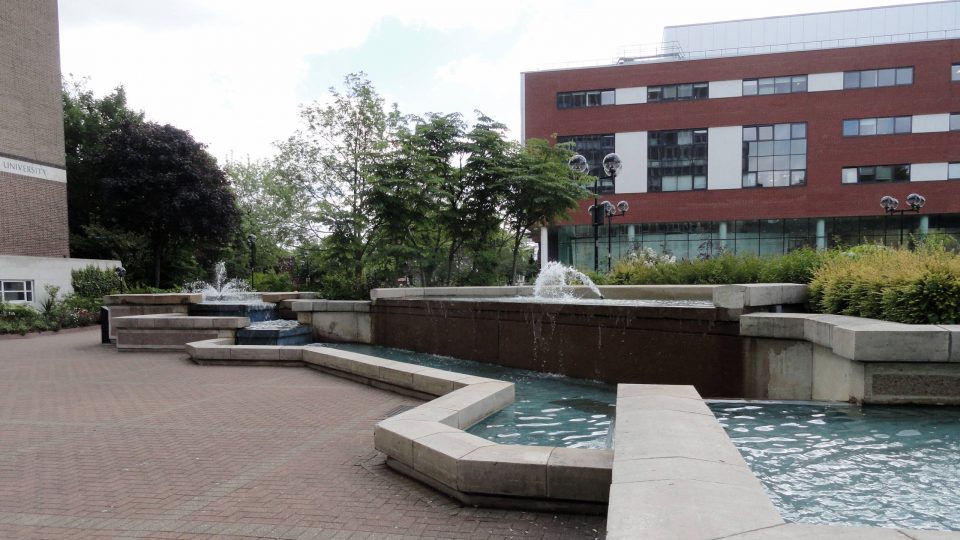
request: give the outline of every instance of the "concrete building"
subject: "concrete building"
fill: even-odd
[[[91,264],[106,268],[118,266],[119,262],[69,259],[67,201],[58,30],[57,0],[4,0],[0,5],[0,301],[38,304],[45,296],[44,285],[60,286],[62,292],[70,292],[71,270]]]
[[[960,0],[672,27],[664,29],[663,44],[650,54],[638,50],[607,65],[523,73],[523,136],[572,141],[600,176],[602,156],[615,151],[622,157],[623,169],[615,179],[602,181],[600,199],[629,202],[630,211],[600,231],[600,269],[606,269],[608,241],[612,260],[642,246],[688,259],[720,252],[780,254],[802,246],[822,247],[871,241],[899,244],[901,224],[905,235],[933,232],[960,233]],[[583,268],[593,268],[594,234],[587,208],[591,199],[568,221],[540,231],[544,256]],[[886,215],[879,203],[885,194],[897,198],[904,209],[908,193],[921,193],[928,201],[919,214]]]

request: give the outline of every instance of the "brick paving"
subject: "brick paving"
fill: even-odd
[[[416,400],[301,368],[196,366],[179,353],[117,353],[113,347],[99,344],[99,329],[0,341],[0,539],[79,538],[603,538],[605,521],[602,517],[468,508],[387,468],[372,443],[373,425],[394,407],[417,404]]]

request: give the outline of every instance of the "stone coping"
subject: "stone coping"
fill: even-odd
[[[139,315],[114,317],[116,329],[161,329],[165,330],[180,329],[234,329],[245,328],[251,324],[249,317],[193,316],[178,314],[155,314],[151,315]]]
[[[104,305],[116,305],[129,304],[136,305],[160,305],[183,304],[200,303],[203,299],[203,295],[199,293],[166,293],[162,294],[118,294],[108,295],[104,297]]]
[[[601,513],[606,510],[614,451],[607,449],[580,449],[534,446],[501,445],[465,432],[472,425],[514,401],[514,384],[506,382],[393,361],[353,352],[314,346],[237,346],[229,338],[187,343],[186,351],[196,363],[216,363],[270,365],[302,365],[384,388],[397,390],[432,401],[379,422],[374,429],[374,446],[386,454],[390,466],[417,479],[466,504],[528,509]]]
[[[960,362],[960,325],[913,325],[840,315],[797,313],[753,313],[740,317],[740,331],[743,336],[779,339],[806,340],[829,349],[835,354],[846,359],[865,362]]]
[[[607,522],[607,539],[667,538],[674,539],[826,539],[865,540],[869,539],[960,540],[960,532],[904,530],[863,527],[785,523],[764,490],[716,418],[692,386],[620,384],[618,388],[615,434],[616,446]]]
[[[611,299],[701,300],[710,300],[719,308],[738,309],[789,304],[804,304],[808,297],[808,286],[788,283],[768,284],[718,285],[646,285],[598,286],[604,297]],[[432,297],[478,297],[533,296],[533,286],[509,286],[505,287],[433,287],[379,288],[371,291],[371,300],[413,298],[420,299]],[[591,298],[595,295],[586,287],[570,287],[576,297]]]
[[[370,309],[371,301],[342,301],[315,299],[293,299],[284,301],[282,307],[288,307],[291,311],[298,312],[354,312],[369,313]]]

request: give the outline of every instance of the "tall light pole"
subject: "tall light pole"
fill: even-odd
[[[256,244],[257,236],[251,233],[247,237],[247,241],[250,252],[250,288],[255,290],[254,281],[254,272],[256,264]]]
[[[908,207],[903,209],[899,208],[900,203],[898,199],[888,195],[881,198],[880,204],[887,215],[900,214],[899,225],[900,230],[899,241],[901,247],[903,244],[903,234],[904,230],[903,215],[907,212],[919,213],[921,209],[925,204],[926,200],[923,196],[916,193],[912,193],[907,196],[906,201]]]
[[[599,203],[599,188],[600,180],[610,180],[615,186],[615,179],[622,166],[621,158],[615,153],[609,153],[602,160],[603,169],[607,176],[599,177],[594,177],[594,203],[589,210],[594,232],[594,272],[599,271],[599,227],[604,224],[606,216],[605,207]],[[577,154],[570,158],[568,165],[571,170],[576,173],[585,174],[589,169],[589,164],[584,156]]]

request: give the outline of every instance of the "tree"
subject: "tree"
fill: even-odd
[[[239,221],[239,214],[225,175],[202,145],[186,132],[169,125],[161,125],[151,122],[128,121],[105,137],[103,153],[99,156],[103,172],[110,174],[102,178],[105,199],[110,203],[102,208],[104,224],[141,236],[149,250],[153,271],[153,286],[171,283],[160,278],[164,265],[176,261],[174,256],[184,248],[192,253],[219,250],[229,240]]]
[[[543,139],[532,139],[515,154],[511,171],[506,182],[506,195],[502,208],[505,226],[512,236],[512,261],[511,280],[515,277],[520,248],[524,239],[530,234],[534,227],[541,226],[562,217],[587,194],[577,178],[572,178],[566,162],[572,154],[564,145],[552,146]]]
[[[128,107],[124,88],[120,85],[112,93],[99,98],[86,88],[83,80],[64,79],[62,92],[64,119],[65,153],[69,181],[67,185],[68,210],[71,256],[83,258],[111,258],[116,256],[116,246],[129,244],[131,239],[117,238],[99,223],[104,201],[102,179],[105,168],[110,168],[98,157],[103,153],[105,137],[126,122],[143,122],[143,113],[132,110]]]
[[[302,186],[309,199],[308,219],[304,222],[316,240],[323,238],[325,246],[341,254],[340,264],[349,269],[354,286],[359,289],[365,286],[364,267],[374,252],[374,241],[380,223],[371,211],[370,200],[376,180],[373,173],[395,142],[395,135],[402,121],[395,105],[389,109],[363,73],[346,75],[343,92],[331,87],[331,101],[325,105],[316,103],[303,108],[301,115],[308,126],[280,145],[279,163],[282,173],[288,180]]]

